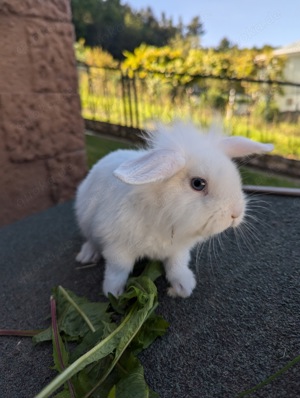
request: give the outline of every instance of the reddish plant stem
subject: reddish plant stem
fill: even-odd
[[[53,335],[54,339],[55,348],[56,348],[60,365],[62,372],[65,368],[65,365],[63,359],[60,343],[59,338],[59,333],[57,321],[56,310],[56,303],[55,299],[52,295],[50,299],[51,310],[52,330]],[[74,388],[70,380],[68,380],[67,383],[69,388],[70,396],[71,398],[75,398],[75,393]]]
[[[28,337],[32,337],[38,334],[44,330],[10,330],[0,329],[0,336],[11,336]]]

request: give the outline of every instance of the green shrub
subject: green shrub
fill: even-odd
[[[253,116],[261,119],[267,122],[274,122],[278,120],[279,110],[278,106],[277,105],[274,101],[270,101],[260,100],[254,107],[253,112]]]

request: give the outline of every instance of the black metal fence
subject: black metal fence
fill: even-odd
[[[97,120],[130,127],[140,127],[140,123],[138,101],[138,91],[135,76],[131,77],[125,74],[119,69],[115,69],[92,67],[82,65],[78,65],[79,87],[82,105],[83,116],[88,119]]]
[[[300,84],[291,82],[267,81],[245,78],[231,78],[219,76],[192,76],[184,74],[168,74],[161,72],[140,71],[136,72],[125,72],[120,69],[106,69],[80,64],[78,68],[79,82],[83,114],[86,119],[97,120],[129,127],[148,128],[157,120],[167,123],[177,118],[193,121],[204,126],[208,126],[214,117],[221,118],[226,129],[232,134],[244,135],[260,141],[273,141],[278,148],[278,153],[288,156],[300,157],[300,127],[299,123],[300,103]]]

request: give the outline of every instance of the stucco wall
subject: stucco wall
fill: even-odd
[[[300,112],[300,88],[291,86],[285,86],[281,89],[283,90],[283,95],[277,95],[276,100],[279,108],[281,112]],[[284,70],[284,80],[299,83],[300,81],[300,53],[292,54],[286,55],[286,62]]]
[[[0,225],[6,224],[70,198],[74,195],[75,188],[86,172],[84,141],[84,127],[80,112],[80,102],[77,90],[77,78],[73,48],[74,33],[71,19],[70,0],[0,0]]]

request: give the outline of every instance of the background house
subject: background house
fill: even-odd
[[[284,79],[289,82],[300,83],[300,41],[296,42],[278,49],[274,51],[274,55],[279,56],[284,56],[286,59],[286,63],[284,71]],[[284,88],[284,94],[281,96],[277,96],[276,101],[278,105],[280,112],[300,112],[300,87],[286,86]]]

